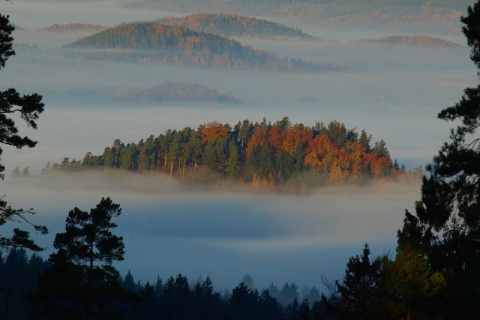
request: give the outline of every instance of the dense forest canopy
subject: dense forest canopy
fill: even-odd
[[[271,52],[255,49],[250,46],[243,46],[240,42],[209,33],[193,31],[184,27],[168,26],[153,22],[139,22],[137,23],[125,23],[90,36],[79,39],[65,46],[65,48],[76,49],[107,49],[105,50],[88,50],[83,52],[87,57],[101,59],[114,59],[147,63],[159,63],[176,65],[199,66],[239,69],[248,69],[270,71],[293,71],[314,72],[348,70],[346,67],[330,63],[315,63],[297,59],[280,58]]]
[[[301,124],[292,124],[287,116],[273,124],[266,121],[253,123],[247,120],[232,126],[214,121],[201,125],[196,130],[189,127],[179,130],[168,130],[156,137],[152,135],[135,143],[125,144],[118,139],[99,156],[88,152],[82,161],[70,161],[67,157],[59,164],[48,165],[43,172],[47,174],[50,170],[73,171],[97,168],[108,168],[121,169],[137,172],[159,172],[168,174],[182,179],[194,180],[208,177],[207,172],[218,178],[222,176],[229,179],[261,186],[266,189],[285,188],[293,190],[308,186],[317,186],[347,182],[361,182],[371,178],[400,177],[406,173],[392,159],[383,139],[371,146],[372,137],[362,130],[360,134],[354,129],[347,129],[343,123],[333,121],[326,125],[319,123],[312,127]]]
[[[304,33],[299,29],[289,27],[263,19],[259,19],[244,16],[227,14],[195,14],[181,18],[171,17],[166,17],[158,20],[159,23],[166,25],[187,27],[192,30],[217,34],[227,37],[254,37],[274,39],[283,39],[292,38],[310,40],[315,38]]]

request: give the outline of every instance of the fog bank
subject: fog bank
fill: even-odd
[[[295,282],[301,288],[307,285],[321,287],[321,273],[332,279],[342,277],[348,257],[361,253],[363,245],[368,242],[376,255],[394,253],[396,231],[401,228],[405,209],[413,210],[413,205],[419,194],[419,184],[377,183],[365,186],[325,187],[306,195],[257,194],[231,189],[222,191],[201,187],[193,190],[164,175],[145,176],[117,171],[58,175],[53,177],[9,178],[7,188],[2,188],[10,204],[16,207],[34,207],[37,213],[33,221],[47,225],[50,231],[49,236],[33,236],[39,243],[47,248],[46,253],[51,252],[54,235],[63,231],[67,213],[76,206],[88,212],[103,197],[109,197],[123,207],[123,214],[116,221],[118,228],[113,232],[124,237],[126,248],[125,261],[115,264],[124,275],[129,270],[141,281],[154,281],[158,275],[163,278],[182,273],[192,280],[210,275],[218,289],[233,288],[246,273],[250,274],[258,288],[266,287],[272,282],[281,285],[285,282]]]

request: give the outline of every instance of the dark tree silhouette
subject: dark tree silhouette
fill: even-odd
[[[119,315],[115,314],[116,301],[132,298],[134,294],[120,287],[120,275],[111,263],[123,260],[124,249],[123,238],[115,235],[111,232],[117,225],[110,221],[113,217],[117,217],[122,213],[119,205],[114,203],[108,198],[102,198],[99,204],[88,213],[77,208],[70,211],[66,220],[65,233],[58,233],[55,238],[54,247],[57,251],[51,254],[49,260],[52,265],[48,268],[45,276],[41,281],[39,290],[34,299],[35,304],[33,315],[37,319],[118,319]]]
[[[36,129],[37,127],[36,121],[44,109],[44,104],[41,102],[42,98],[39,94],[25,95],[21,96],[15,89],[11,88],[0,92],[0,157],[3,151],[2,144],[12,146],[20,149],[24,147],[34,147],[36,142],[25,136],[23,137],[18,134],[18,129],[11,115],[17,114],[26,122],[27,126]],[[9,221],[15,221],[26,222],[32,225],[35,230],[44,234],[48,232],[46,227],[33,224],[27,217],[35,212],[31,209],[15,209],[9,206],[4,196],[0,195],[0,227],[4,225]],[[13,40],[12,33],[14,28],[10,22],[9,17],[0,14],[0,69],[5,68],[5,63],[9,57],[15,54],[12,45]],[[29,238],[29,232],[15,228],[12,237],[6,237],[0,236],[0,247],[6,247],[19,246],[36,251],[43,250]],[[3,180],[5,167],[0,163],[0,180]]]
[[[480,140],[478,133],[480,122],[480,86],[473,88],[465,88],[463,97],[457,104],[441,111],[437,117],[444,120],[456,121],[460,124],[451,131],[450,140],[445,143],[427,167],[428,174],[423,177],[421,200],[416,203],[416,214],[412,214],[407,211],[403,230],[399,232],[399,246],[396,254],[408,255],[413,246],[418,253],[413,259],[418,259],[419,256],[427,260],[432,272],[442,272],[445,276],[446,284],[436,297],[436,303],[428,302],[430,308],[417,302],[417,310],[423,309],[424,314],[435,314],[445,319],[472,319],[478,317],[477,306],[477,299],[480,294]],[[468,8],[468,15],[461,18],[464,33],[471,48],[471,59],[480,70],[480,2],[477,2]],[[414,244],[402,248],[400,245],[406,243]]]
[[[368,244],[365,244],[363,251],[362,256],[357,255],[349,259],[342,284],[338,281],[330,285],[326,280],[324,281],[330,291],[330,295],[328,297],[322,293],[321,299],[325,306],[328,313],[339,316],[343,319],[361,319],[366,317],[368,309],[373,301],[377,284],[382,267],[382,260],[378,257],[374,259],[370,259],[370,250]]]

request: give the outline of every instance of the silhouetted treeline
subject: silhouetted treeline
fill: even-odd
[[[172,17],[166,17],[158,20],[159,23],[166,25],[187,27],[192,30],[217,34],[228,37],[250,37],[273,38],[287,38],[310,39],[314,39],[313,37],[304,33],[299,29],[289,27],[270,21],[262,19],[258,19],[251,17],[227,14],[196,14],[180,18]]]
[[[315,63],[299,59],[280,58],[270,52],[253,48],[249,46],[243,46],[240,42],[210,33],[193,31],[187,28],[163,25],[156,22],[136,22],[138,23],[121,24],[90,36],[79,39],[64,47],[75,49],[108,49],[106,50],[89,50],[76,52],[76,54],[84,54],[87,58],[102,59],[110,59],[141,62],[146,63],[158,63],[176,65],[199,66],[270,71],[292,71],[313,72],[347,70],[347,68],[339,65],[328,63]]]
[[[135,282],[130,271],[121,282],[123,287],[137,293],[140,297],[142,302],[139,308],[127,307],[123,314],[128,313],[127,319],[180,319],[184,320],[217,319],[261,319],[284,320],[291,319],[320,319],[324,311],[318,291],[313,287],[309,295],[299,298],[295,284],[286,284],[280,292],[272,283],[269,289],[259,290],[249,287],[246,283],[242,282],[230,291],[221,293],[214,290],[213,284],[210,278],[190,283],[187,278],[180,274],[175,277],[171,277],[164,282],[159,278],[153,285],[148,282],[144,285]],[[289,303],[283,304],[279,301],[282,296]]]
[[[82,161],[71,161],[67,158],[44,169],[45,174],[50,170],[71,171],[98,168],[122,169],[137,172],[155,172],[164,173],[183,179],[207,181],[214,174],[212,180],[218,181],[219,176],[246,183],[250,183],[272,189],[281,186],[293,191],[305,187],[348,182],[362,182],[370,178],[399,177],[405,174],[405,170],[392,161],[385,143],[382,139],[371,146],[371,137],[363,129],[360,135],[353,129],[347,130],[344,124],[332,120],[326,127],[323,123],[318,123],[313,127],[298,124],[292,125],[286,116],[273,124],[267,122],[255,123],[245,120],[232,127],[228,124],[213,122],[202,125],[196,130],[188,127],[178,131],[170,129],[156,137],[152,135],[135,143],[125,144],[118,139],[99,156],[88,152]]]
[[[129,272],[119,280],[122,287],[138,295],[139,299],[134,299],[129,302],[116,305],[117,313],[122,315],[124,319],[180,319],[184,320],[193,319],[276,319],[319,319],[324,309],[321,302],[318,290],[314,287],[299,294],[296,285],[286,283],[280,290],[272,283],[269,288],[259,291],[242,282],[230,291],[219,292],[214,289],[213,283],[209,277],[205,279],[192,282],[180,274],[175,277],[168,278],[165,282],[159,278],[153,283],[148,282],[144,284],[135,281],[132,274]],[[4,257],[0,257],[0,319],[13,320],[29,319],[29,314],[31,310],[31,297],[36,291],[40,280],[45,273],[49,263],[35,254],[28,257],[24,249],[10,249]]]
[[[38,283],[47,268],[48,263],[35,254],[28,257],[25,250],[13,248],[13,249],[1,252],[0,259],[0,320],[5,320],[26,319],[29,311],[30,305],[28,297],[36,291]]]

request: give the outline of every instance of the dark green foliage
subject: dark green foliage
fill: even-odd
[[[372,152],[376,153],[378,156],[383,157],[390,157],[390,154],[386,147],[386,144],[384,140],[383,139],[378,142],[377,141],[372,149]]]
[[[69,212],[64,233],[58,233],[55,238],[54,247],[57,251],[51,254],[49,260],[51,265],[47,270],[39,285],[39,289],[34,298],[34,306],[32,316],[37,319],[118,319],[117,306],[118,301],[134,299],[134,295],[121,287],[119,282],[120,276],[117,270],[113,267],[112,263],[123,259],[124,250],[123,239],[115,235],[110,231],[117,226],[110,220],[121,215],[121,209],[119,205],[114,203],[108,198],[102,198],[99,204],[88,213],[75,208]]]

